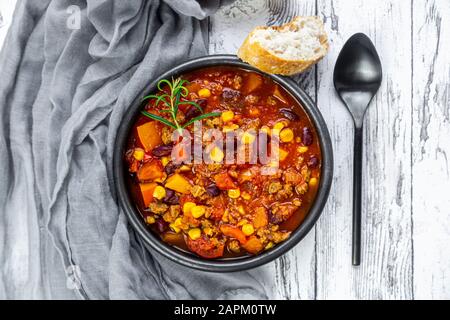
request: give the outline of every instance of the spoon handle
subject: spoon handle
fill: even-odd
[[[361,199],[362,177],[362,159],[363,137],[363,132],[362,127],[355,127],[354,140],[354,158],[353,181],[353,221],[352,244],[352,264],[359,267],[361,258]]]

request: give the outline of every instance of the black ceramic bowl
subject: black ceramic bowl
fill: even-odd
[[[301,241],[312,228],[319,217],[327,200],[332,182],[333,168],[333,157],[331,141],[326,125],[320,112],[309,96],[292,80],[288,78],[264,73],[243,62],[233,55],[216,55],[202,57],[189,61],[177,66],[151,81],[145,90],[136,99],[123,119],[116,138],[114,154],[114,176],[119,201],[135,231],[143,240],[147,247],[178,263],[188,267],[211,272],[233,272],[253,268],[274,260],[289,250]],[[299,101],[315,126],[320,144],[322,155],[322,169],[319,189],[315,201],[303,223],[296,229],[286,241],[279,244],[270,250],[255,256],[247,256],[223,259],[207,260],[190,253],[182,251],[165,243],[147,227],[136,206],[128,189],[126,181],[126,170],[123,160],[124,151],[129,132],[142,106],[142,97],[156,90],[156,86],[159,80],[171,78],[194,70],[214,66],[231,66],[261,73],[271,78],[285,89]]]

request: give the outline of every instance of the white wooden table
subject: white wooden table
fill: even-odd
[[[210,53],[235,53],[249,31],[257,25],[278,24],[289,20],[296,15],[318,15],[324,19],[330,40],[330,53],[317,67],[298,79],[299,85],[306,89],[316,101],[327,123],[333,140],[335,161],[335,173],[332,189],[327,206],[315,228],[302,243],[289,253],[268,267],[274,278],[273,293],[279,299],[331,299],[335,298],[394,299],[450,298],[450,25],[450,0],[441,0],[239,0],[210,19]],[[353,126],[351,118],[334,92],[332,76],[337,55],[347,39],[356,32],[364,32],[372,39],[382,59],[384,75],[383,84],[366,117],[365,128],[362,265],[357,268],[351,266],[352,171]]]
[[[450,44],[450,0],[444,0],[239,0],[232,5],[224,8],[210,20],[210,53],[235,53],[248,32],[257,25],[278,24],[287,21],[296,15],[318,15],[324,19],[330,40],[330,51],[327,57],[308,73],[298,78],[299,85],[306,89],[317,103],[327,122],[333,140],[335,161],[335,174],[332,189],[327,206],[315,228],[293,251],[264,268],[274,282],[267,283],[275,298],[284,299],[403,299],[450,298]],[[334,92],[332,77],[335,60],[344,42],[355,32],[363,32],[369,35],[379,51],[384,70],[383,84],[366,117],[365,134],[362,266],[355,268],[351,266],[352,163],[353,131],[351,118]],[[10,21],[15,0],[0,1],[0,9],[7,25]],[[0,47],[7,29],[3,26],[0,30]]]

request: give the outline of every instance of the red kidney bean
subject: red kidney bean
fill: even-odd
[[[168,228],[168,223],[161,218],[160,218],[156,221],[155,225],[159,233],[161,233],[165,232]]]
[[[313,142],[313,135],[311,131],[308,127],[304,127],[303,129],[302,136],[302,141],[305,146],[310,146]]]
[[[179,198],[177,194],[172,190],[168,189],[166,189],[166,195],[163,199],[163,202],[170,205],[175,205],[179,204]]]
[[[166,174],[169,175],[175,172],[181,165],[181,163],[179,163],[177,164],[171,161],[166,165],[164,169]]]
[[[279,111],[281,115],[291,121],[297,121],[299,120],[299,116],[293,111],[289,109],[280,109],[280,111]]]
[[[189,121],[194,118],[200,115],[201,113],[201,111],[199,109],[194,106],[190,106],[187,110],[185,114],[185,121]]]
[[[213,197],[219,196],[221,191],[220,190],[217,186],[216,184],[212,184],[207,187],[206,186],[206,191],[208,194],[209,195]]]
[[[157,147],[152,150],[152,155],[156,157],[160,157],[167,156],[171,154],[173,148],[173,144],[169,144],[167,145],[162,145]]]
[[[207,99],[197,99],[196,101],[199,106],[204,110],[207,107],[208,101]]]
[[[319,159],[315,156],[311,156],[308,161],[308,167],[313,168],[314,168],[318,167],[319,163]]]

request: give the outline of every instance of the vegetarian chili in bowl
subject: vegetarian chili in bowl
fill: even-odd
[[[157,248],[174,260],[201,269],[231,271],[258,265],[279,255],[300,240],[298,229],[305,235],[307,230],[301,227],[311,228],[324,205],[331,181],[331,149],[326,128],[320,127],[322,136],[318,134],[317,115],[306,111],[303,103],[282,82],[290,80],[261,73],[232,58],[228,57],[209,64],[184,68],[160,79],[137,109],[132,122],[122,139],[121,155],[123,184],[128,202],[134,203],[133,219],[140,219],[140,230],[163,242],[163,249],[159,244]],[[313,217],[309,217],[321,190],[319,211]],[[263,255],[263,260],[254,260]],[[324,146],[328,154],[323,154]]]

